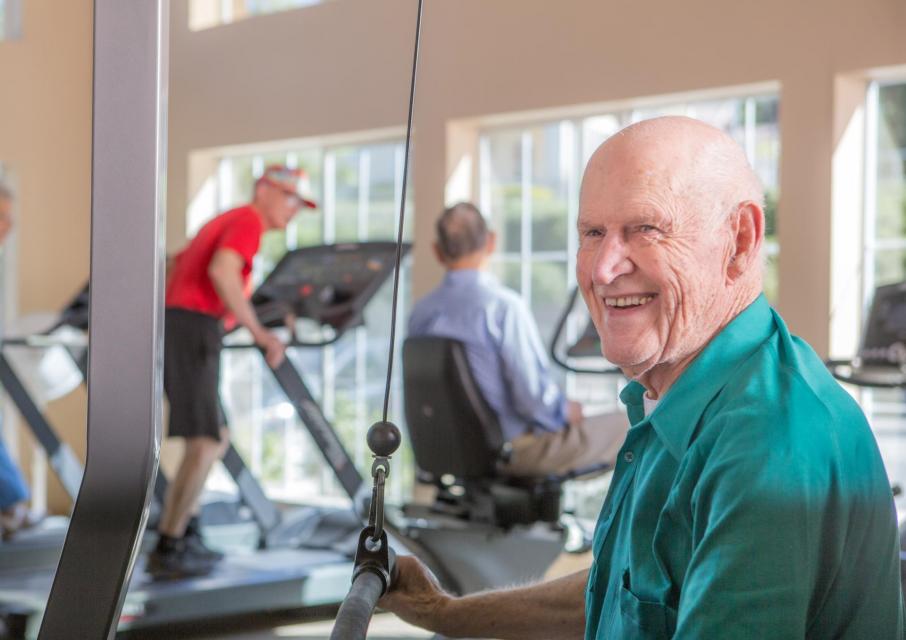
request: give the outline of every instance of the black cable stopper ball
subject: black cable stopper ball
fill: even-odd
[[[397,450],[401,443],[401,433],[398,427],[390,421],[378,421],[369,428],[367,435],[367,443],[369,447],[376,456],[389,457]]]

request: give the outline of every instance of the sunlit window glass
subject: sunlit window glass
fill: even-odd
[[[192,30],[199,30],[243,20],[251,17],[302,8],[321,3],[325,0],[190,0],[189,9],[189,25]]]

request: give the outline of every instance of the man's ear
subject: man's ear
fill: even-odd
[[[265,198],[265,190],[266,186],[262,180],[258,180],[255,184],[253,188],[252,201],[257,204],[262,204]]]
[[[493,231],[489,231],[488,234],[486,246],[486,255],[492,255],[496,251],[497,239],[497,234]]]
[[[436,258],[440,264],[446,266],[446,260],[442,251],[440,247],[437,242],[433,242],[432,247],[434,254]]]
[[[756,203],[749,200],[740,204],[735,212],[731,216],[731,224],[732,244],[727,266],[727,276],[730,281],[735,281],[751,270],[759,258],[764,235],[764,214],[762,208]]]

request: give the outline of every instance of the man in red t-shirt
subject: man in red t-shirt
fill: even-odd
[[[308,181],[303,171],[279,166],[268,167],[256,182],[252,203],[223,213],[204,225],[184,250],[175,257],[168,276],[166,296],[164,384],[170,407],[169,436],[185,438],[184,452],[178,471],[170,483],[160,520],[158,545],[150,555],[147,570],[158,579],[208,574],[222,555],[204,546],[193,511],[213,463],[222,456],[228,445],[228,431],[218,395],[220,360],[224,318],[229,316],[249,331],[257,345],[263,349],[268,366],[277,367],[284,359],[285,345],[260,323],[248,299],[248,285],[254,257],[258,250],[262,232],[273,229],[283,229],[302,207],[315,208],[316,204],[309,198]]]

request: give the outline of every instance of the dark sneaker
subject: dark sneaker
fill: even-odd
[[[187,530],[183,539],[184,543],[188,549],[199,556],[208,558],[215,563],[223,560],[224,554],[209,547],[205,544],[203,538],[199,532],[194,530]]]
[[[3,541],[9,541],[19,532],[32,528],[40,524],[44,517],[43,514],[29,510],[25,503],[20,502],[7,509],[0,511],[0,535]]]
[[[184,541],[180,540],[180,544],[172,549],[164,551],[156,549],[149,554],[146,566],[146,572],[156,580],[168,580],[192,577],[198,577],[210,574],[216,565],[216,561],[191,549]]]

